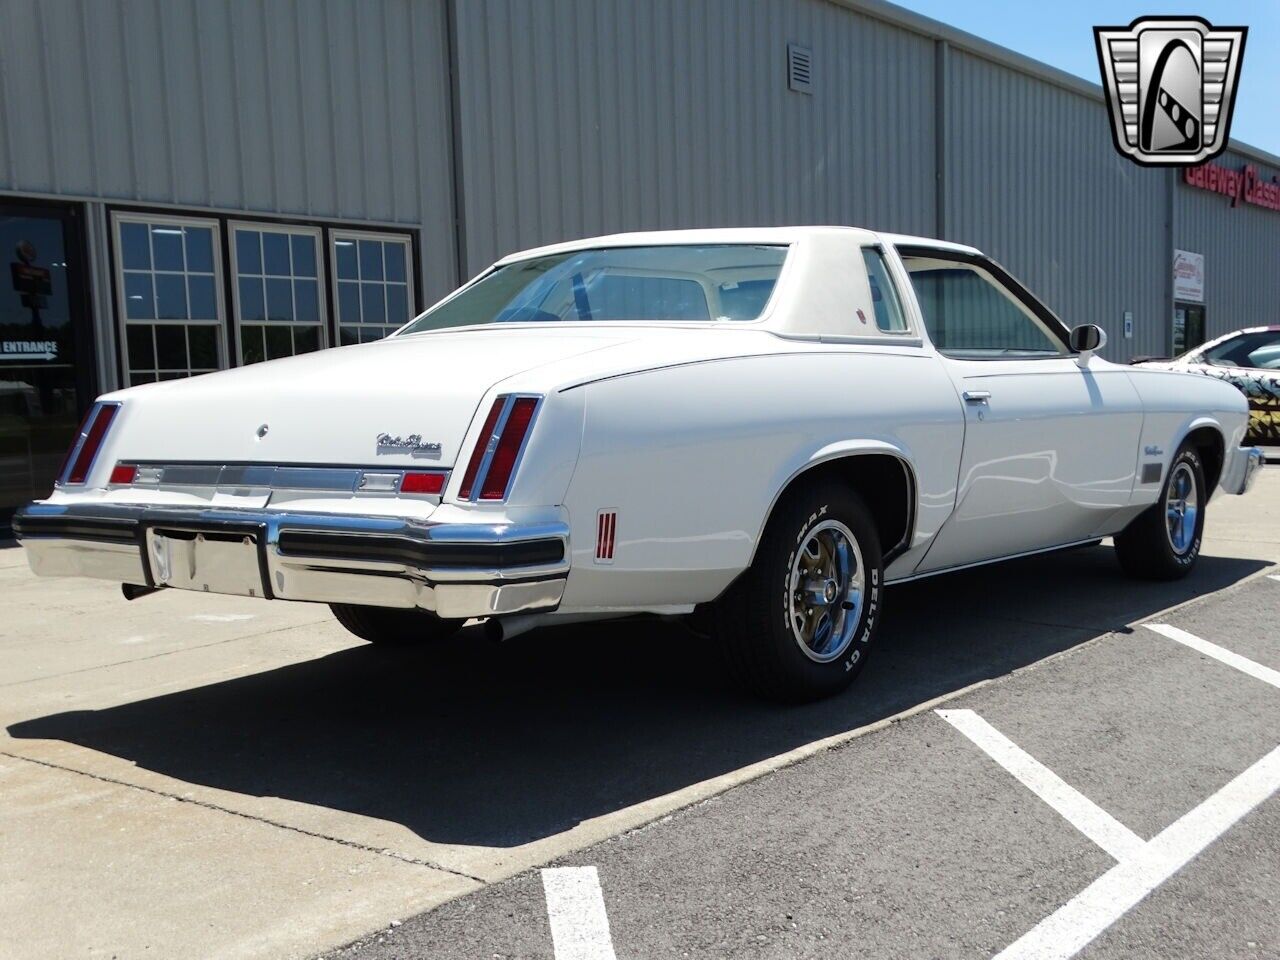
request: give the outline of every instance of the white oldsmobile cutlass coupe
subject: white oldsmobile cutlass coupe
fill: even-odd
[[[1139,577],[1180,578],[1196,563],[1208,500],[1217,491],[1244,493],[1263,458],[1241,444],[1249,410],[1234,386],[1193,375],[1113,365],[1094,356],[1105,336],[1092,324],[1069,329],[997,264],[968,246],[846,228],[812,227],[637,233],[550,246],[509,256],[385,340],[107,394],[91,410],[50,498],[21,509],[14,525],[36,573],[115,579],[131,598],[161,587],[328,603],[346,629],[373,643],[419,642],[452,634],[467,618],[488,618],[491,631],[510,634],[544,623],[635,614],[701,615],[737,677],[762,694],[796,701],[843,689],[862,667],[877,629],[886,584],[1114,536],[1121,566]]]

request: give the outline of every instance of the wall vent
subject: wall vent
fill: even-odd
[[[790,90],[806,94],[812,94],[812,80],[813,54],[811,48],[795,43],[789,43],[787,47],[787,65],[788,85]]]

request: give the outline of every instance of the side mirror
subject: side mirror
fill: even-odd
[[[1069,336],[1069,345],[1071,350],[1077,354],[1077,363],[1082,367],[1087,365],[1093,353],[1105,346],[1107,341],[1106,333],[1102,328],[1094,324],[1083,324],[1071,329]]]

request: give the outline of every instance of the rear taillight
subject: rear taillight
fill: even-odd
[[[133,464],[117,463],[113,468],[112,472],[109,479],[109,484],[114,485],[131,485],[134,481],[137,475],[138,470],[137,466]]]
[[[501,501],[505,499],[540,402],[540,397],[506,395],[498,397],[487,415],[461,483],[458,498],[465,500],[477,499],[488,501]]]
[[[70,465],[74,455],[78,450],[92,421],[98,410],[96,403],[85,414],[73,438],[72,442],[61,461],[55,476],[58,484],[62,483]]]
[[[116,403],[98,403],[91,409],[71,450],[68,454],[58,478],[58,484],[80,485],[86,482],[97,454],[120,406]]]
[[[443,472],[406,472],[401,480],[400,492],[406,494],[418,494],[437,495],[442,492],[447,474]]]
[[[521,397],[515,399],[500,433],[500,439],[494,452],[487,473],[481,482],[480,500],[505,500],[511,478],[538,404],[538,398]]]
[[[460,499],[471,499],[471,492],[479,469],[491,444],[496,440],[495,429],[499,418],[506,404],[506,398],[500,396],[494,402],[485,420],[463,477],[459,493]]]

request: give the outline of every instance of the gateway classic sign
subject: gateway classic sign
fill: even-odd
[[[1240,201],[1274,211],[1280,212],[1280,182],[1275,178],[1268,180],[1262,178],[1254,165],[1250,164],[1237,171],[1218,164],[1209,163],[1183,169],[1184,183],[1194,187],[1223,195],[1231,199],[1231,206],[1235,207]]]

